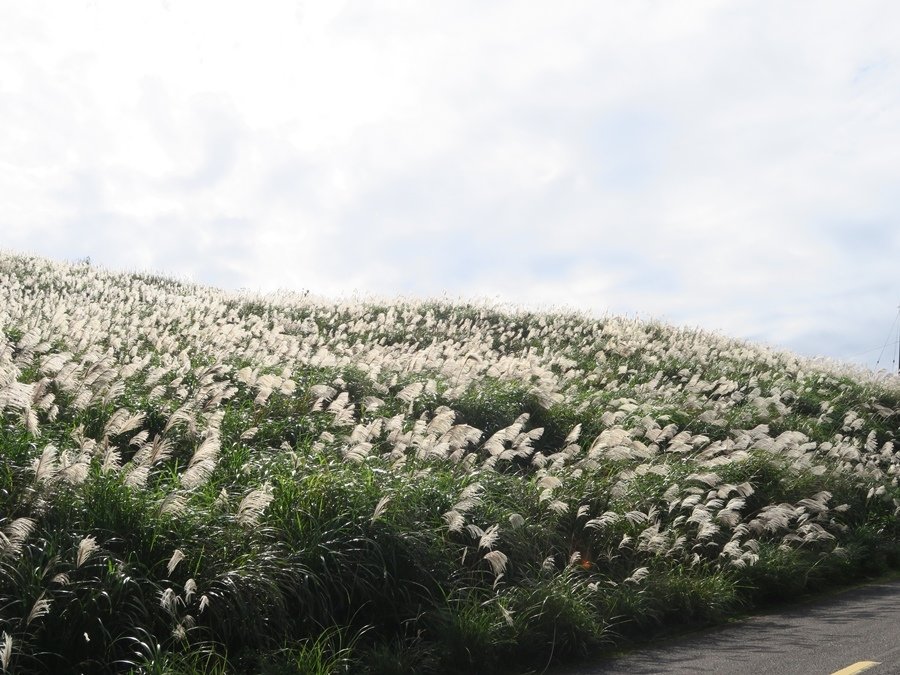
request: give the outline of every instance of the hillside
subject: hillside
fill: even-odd
[[[897,380],[710,334],[621,318],[503,311],[477,305],[419,302],[331,304],[301,295],[258,296],[231,293],[142,274],[114,274],[90,267],[0,253],[0,664],[6,672],[402,672],[520,672],[607,649],[671,626],[718,621],[737,611],[871,575],[900,564],[897,430],[900,392]]]

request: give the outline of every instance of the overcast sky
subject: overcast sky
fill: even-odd
[[[267,2],[0,0],[0,248],[72,261],[83,258],[116,270],[153,270],[225,288],[310,290],[321,295],[373,294],[480,299],[655,318],[873,367],[888,340],[880,366],[891,367],[897,336],[889,336],[900,297],[900,2],[685,1],[496,2],[488,0]]]

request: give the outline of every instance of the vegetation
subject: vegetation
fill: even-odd
[[[523,672],[608,649],[670,627],[718,621],[738,611],[877,573],[900,564],[897,432],[900,396],[898,380],[695,331],[626,319],[528,313],[440,303],[329,303],[302,295],[257,296],[233,294],[147,275],[123,275],[3,253],[0,269],[0,672],[269,673],[372,673]]]

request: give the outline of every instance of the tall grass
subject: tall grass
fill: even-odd
[[[876,574],[900,564],[897,428],[900,394],[897,379],[704,333],[613,317],[543,314],[448,303],[331,303],[301,295],[254,296],[6,254],[0,256],[0,667],[5,672],[313,672],[434,673],[537,670],[679,626],[714,622],[743,609]]]

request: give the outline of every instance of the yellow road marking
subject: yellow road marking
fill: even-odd
[[[832,675],[855,675],[875,666],[880,664],[880,662],[865,661],[861,661],[844,668],[831,674]]]

